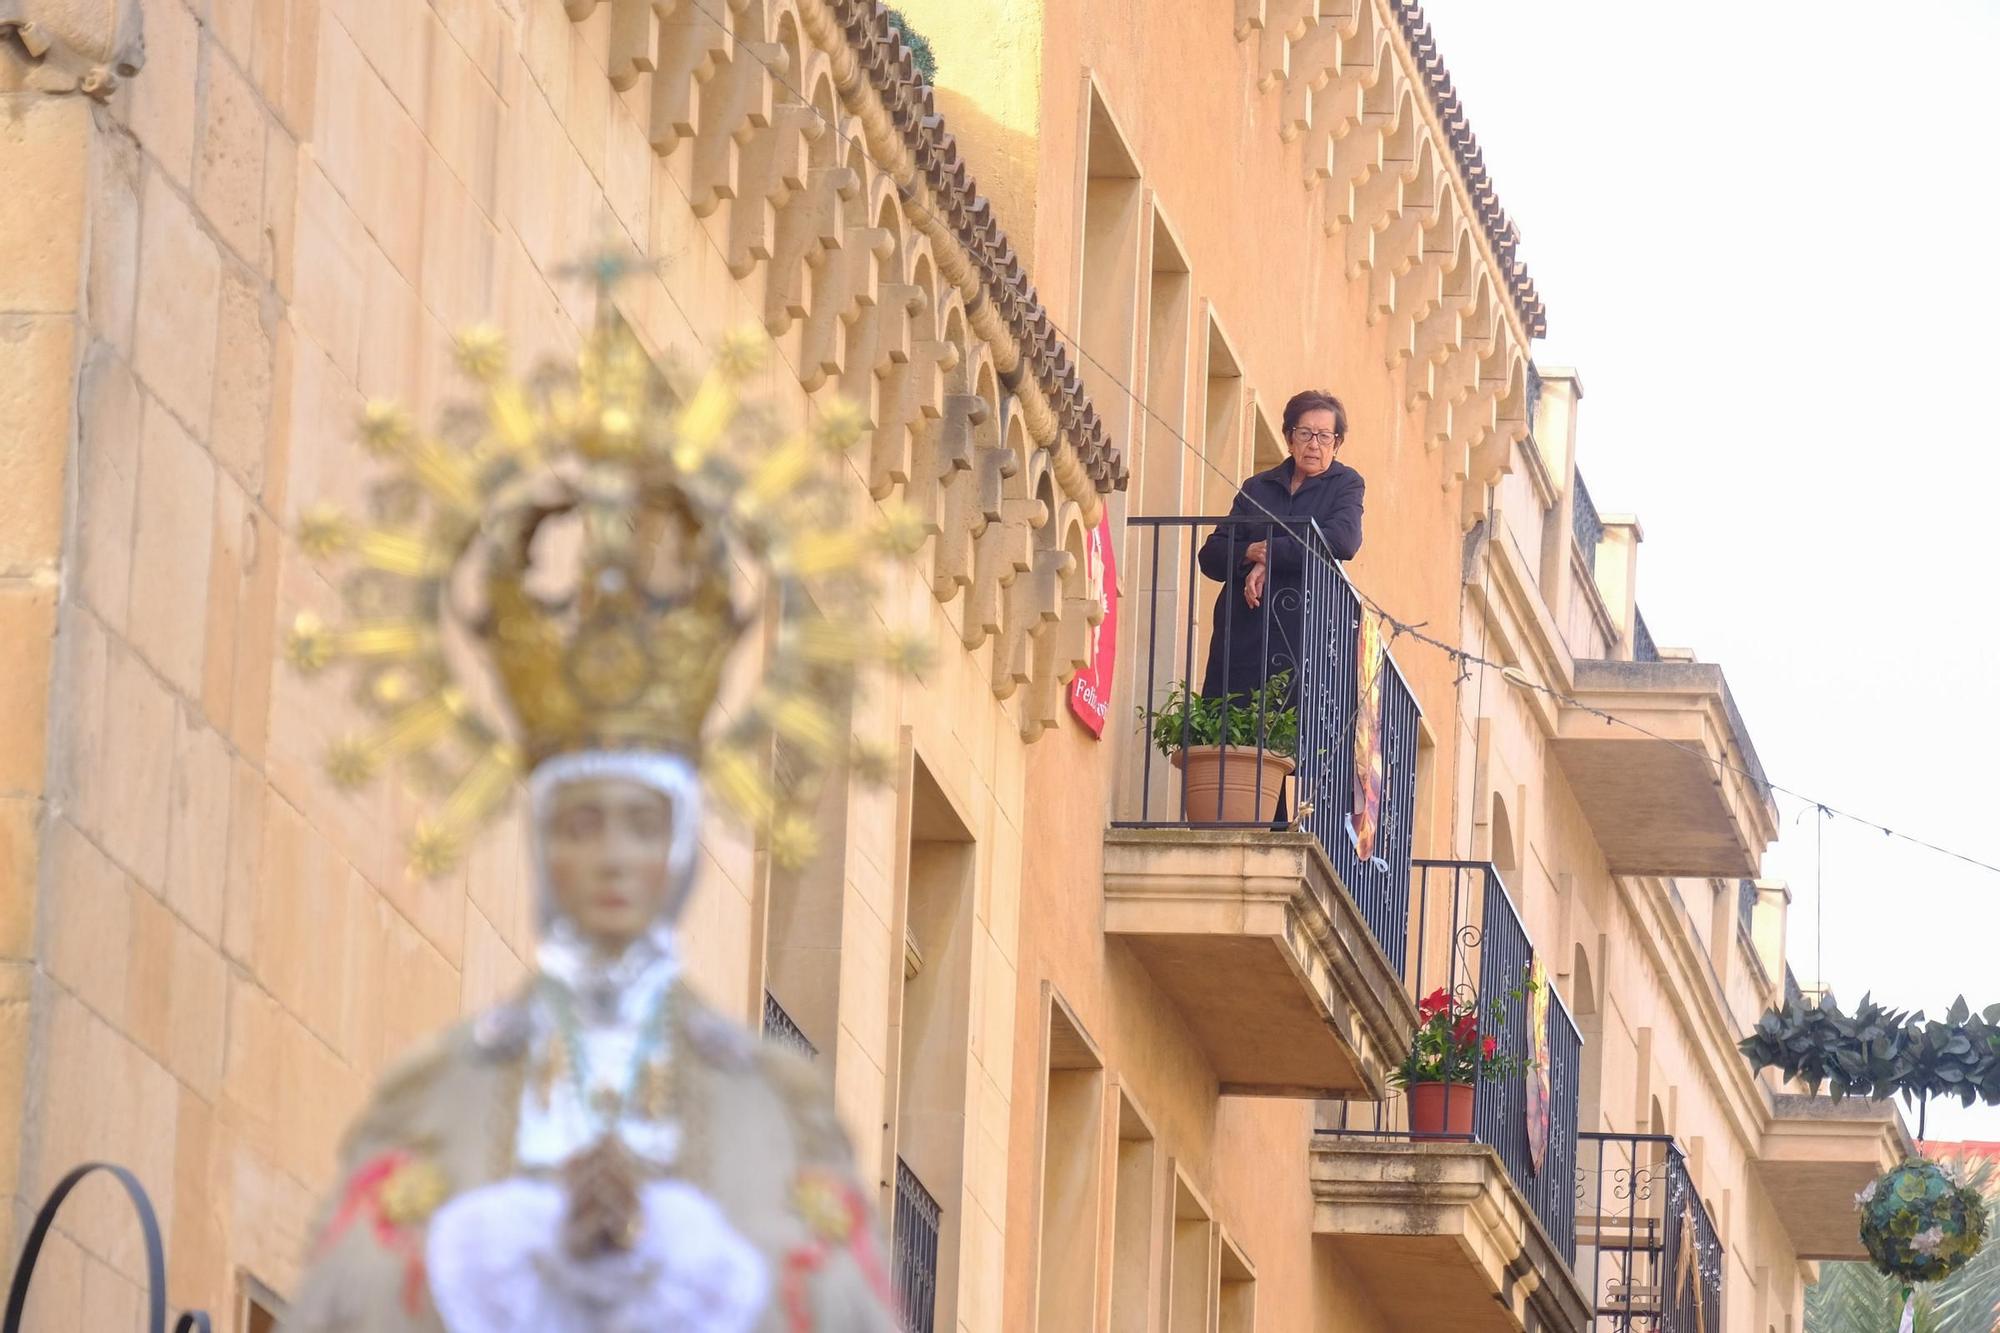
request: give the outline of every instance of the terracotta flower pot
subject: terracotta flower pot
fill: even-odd
[[[1425,1082],[1408,1086],[1410,1136],[1414,1139],[1429,1139],[1447,1137],[1468,1137],[1472,1134],[1475,1097],[1474,1084]]]
[[[1174,753],[1170,762],[1184,774],[1184,812],[1188,823],[1265,823],[1273,819],[1284,779],[1294,771],[1295,761],[1290,757],[1243,747],[1195,746]]]

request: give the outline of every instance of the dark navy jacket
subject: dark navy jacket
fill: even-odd
[[[1361,547],[1364,481],[1359,473],[1335,460],[1322,475],[1305,479],[1295,494],[1290,488],[1296,465],[1291,459],[1246,480],[1231,508],[1231,516],[1248,521],[1216,527],[1197,554],[1202,573],[1223,583],[1212,613],[1212,635],[1202,693],[1210,697],[1254,691],[1279,670],[1296,670],[1302,630],[1300,594],[1306,554],[1299,540],[1308,534],[1308,521],[1316,522],[1325,544],[1323,554],[1339,561],[1353,557]],[[1242,552],[1258,540],[1268,540],[1266,582],[1260,607],[1252,610],[1243,600],[1243,587],[1251,565]]]

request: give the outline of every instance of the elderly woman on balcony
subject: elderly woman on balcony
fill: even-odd
[[[1302,626],[1298,597],[1306,561],[1316,558],[1350,559],[1361,546],[1364,481],[1357,471],[1336,461],[1347,432],[1347,416],[1341,401],[1324,391],[1309,390],[1293,395],[1284,408],[1283,431],[1290,458],[1246,480],[1232,506],[1229,518],[1240,521],[1219,525],[1199,549],[1198,561],[1205,576],[1223,583],[1211,617],[1212,634],[1202,692],[1207,698],[1251,694],[1281,672],[1297,670]],[[1318,556],[1305,549],[1315,523],[1319,529]]]

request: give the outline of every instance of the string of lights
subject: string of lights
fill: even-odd
[[[1413,622],[1400,617],[1352,580],[1335,560],[1282,517],[1246,493],[1248,502],[1313,558],[1334,569],[1353,588],[1358,598],[1391,629],[1390,644],[1406,638],[1443,654],[1460,672],[1461,682],[1473,668],[1495,670],[1514,688],[1546,696],[1559,704],[1672,747],[1722,771],[1733,773],[1768,791],[1788,796],[1818,811],[1822,819],[1839,818],[1999,876],[1999,864],[1911,834],[1823,801],[1709,752],[1582,701],[1574,695],[1527,676],[1524,672],[1426,632],[1426,622]],[[1205,452],[1049,315],[1049,328],[1107,382],[1173,439],[1191,459],[1234,488],[1239,483],[1206,457]],[[785,88],[847,148],[856,149],[880,171],[888,171],[861,138],[851,135],[815,107],[809,97],[786,77],[786,70],[765,58],[753,43],[736,46],[737,53],[750,52],[775,82]],[[899,199],[905,210],[943,226],[943,221],[904,191]],[[731,29],[709,8],[709,0],[695,0],[694,8],[726,35]],[[727,258],[705,227],[696,226],[720,258]],[[685,321],[688,315],[674,302]]]

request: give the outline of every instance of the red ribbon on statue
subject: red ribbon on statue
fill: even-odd
[[[360,1165],[352,1175],[319,1246],[322,1251],[337,1243],[343,1234],[366,1214],[378,1245],[404,1262],[403,1304],[412,1315],[421,1310],[425,1279],[423,1248],[424,1224],[450,1191],[442,1173],[432,1161],[413,1152],[398,1149],[383,1152]]]
[[[837,1173],[809,1168],[801,1173],[795,1185],[794,1205],[808,1226],[809,1240],[786,1253],[781,1294],[792,1333],[807,1333],[814,1326],[807,1282],[838,1248],[846,1248],[865,1280],[885,1306],[895,1305],[890,1280],[872,1236],[866,1202],[853,1185]]]

